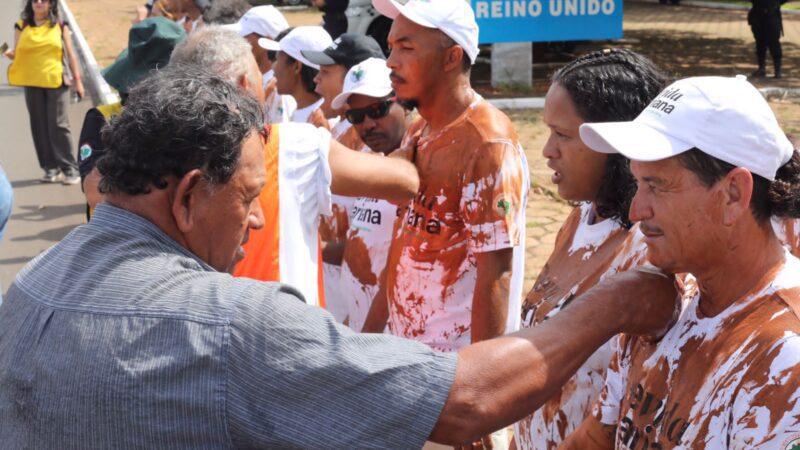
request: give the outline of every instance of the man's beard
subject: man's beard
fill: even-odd
[[[419,101],[416,99],[399,99],[398,98],[397,103],[405,109],[409,111],[413,111],[419,107]]]

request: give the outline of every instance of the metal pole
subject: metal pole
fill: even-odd
[[[92,99],[94,106],[111,104],[119,102],[119,97],[108,84],[101,75],[99,66],[87,42],[84,37],[77,21],[68,6],[65,0],[59,0],[59,4],[63,17],[69,25],[72,32],[74,48],[76,49],[78,59],[82,68],[84,85]]]

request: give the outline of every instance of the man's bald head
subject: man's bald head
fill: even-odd
[[[246,89],[263,103],[264,97],[260,73],[249,44],[235,32],[220,26],[209,25],[199,29],[190,35],[176,47],[171,56],[170,64],[192,65],[204,68],[232,83],[236,84]]]

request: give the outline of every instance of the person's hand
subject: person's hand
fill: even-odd
[[[3,56],[11,60],[13,60],[15,57],[15,49],[9,49],[3,53]]]
[[[464,446],[454,447],[454,450],[489,450],[493,449],[493,445],[491,435],[488,435],[481,438],[481,440],[474,442],[470,445]]]
[[[312,4],[316,7],[321,8],[325,6],[326,2],[326,0],[312,0]]]
[[[609,299],[609,312],[620,321],[620,331],[629,334],[643,336],[647,339],[659,340],[677,320],[681,308],[680,294],[675,281],[674,276],[665,274],[651,265],[611,276],[596,287],[608,291],[605,297]]]
[[[134,17],[132,20],[132,24],[135,25],[141,22],[147,18],[148,16],[148,12],[147,8],[143,5],[138,5],[135,10]]]
[[[74,89],[79,98],[79,99],[83,99],[85,95],[85,89],[81,79],[76,79],[74,85]]]
[[[421,136],[421,131],[419,131],[407,139],[405,144],[388,155],[389,157],[398,158],[404,159],[412,163],[415,163],[417,147]]]

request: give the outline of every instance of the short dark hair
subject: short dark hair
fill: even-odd
[[[222,78],[194,65],[171,65],[166,69],[156,72],[131,90],[126,106],[102,131],[103,142],[108,151],[97,163],[101,176],[100,191],[104,193],[123,193],[129,195],[148,194],[152,188],[163,189],[167,187],[167,177],[173,176],[179,178],[194,169],[202,169],[210,184],[223,184],[229,181],[238,166],[243,140],[253,132],[263,129],[263,113],[256,99]]]
[[[32,0],[24,0],[24,6],[21,15],[21,20],[28,26],[35,26],[34,14],[32,4]],[[60,21],[59,4],[59,0],[50,0],[49,20],[53,26]]]
[[[800,152],[795,150],[789,162],[777,170],[774,183],[756,174],[752,174],[754,182],[750,208],[758,223],[767,224],[772,216],[783,218],[800,218]],[[695,174],[703,185],[709,188],[733,170],[736,166],[709,155],[696,147],[679,155],[678,160],[683,167]]]
[[[462,61],[461,72],[466,74],[471,72],[471,70],[473,63],[466,51],[462,46]],[[446,35],[447,34],[442,33],[441,42],[442,48],[445,49],[458,45],[453,39]]]
[[[638,116],[666,85],[667,77],[648,58],[627,49],[607,49],[587,54],[574,60],[553,74],[552,80],[567,91],[580,117],[586,122],[602,122],[631,121]],[[615,154],[608,156],[603,179],[595,201],[598,214],[602,217],[615,220],[628,229],[632,226],[629,216],[630,204],[636,192],[636,182],[630,171],[629,162],[624,156]]]
[[[319,72],[319,70],[315,69],[300,62],[301,66],[301,70],[300,75],[303,86],[307,92],[314,93],[316,89],[316,83],[314,80]],[[286,59],[289,64],[293,64],[298,61],[287,53],[285,53]]]

